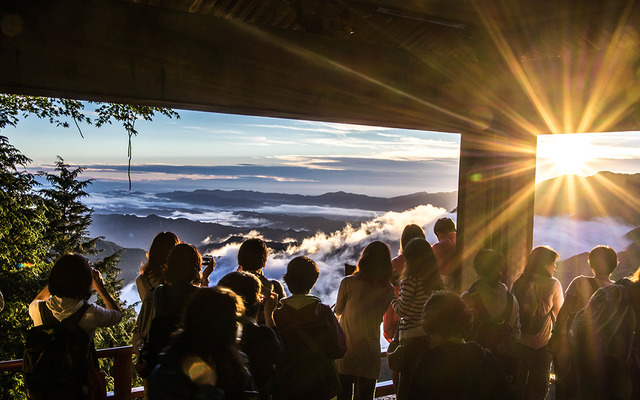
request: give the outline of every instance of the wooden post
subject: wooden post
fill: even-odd
[[[462,291],[466,290],[476,277],[472,267],[475,255],[480,249],[491,248],[502,253],[507,263],[507,270],[503,279],[510,286],[523,269],[533,241],[533,228],[536,152],[537,136],[527,134],[517,139],[489,131],[481,132],[463,133],[461,143],[461,155],[459,179],[458,240],[459,251],[462,257]]]

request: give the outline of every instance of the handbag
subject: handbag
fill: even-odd
[[[396,328],[396,332],[393,338],[388,347],[387,352],[387,360],[390,368],[395,371],[402,372],[404,368],[405,364],[406,354],[406,349],[403,342],[399,339],[398,328]]]

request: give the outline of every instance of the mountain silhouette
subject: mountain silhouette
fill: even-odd
[[[226,191],[222,190],[202,190],[193,191],[178,191],[156,194],[157,198],[199,206],[234,208],[257,208],[271,206],[291,205],[308,206],[316,206],[377,211],[393,211],[400,212],[421,205],[431,204],[436,207],[444,208],[449,211],[457,206],[457,192],[443,192],[433,193],[421,192],[388,198],[363,195],[344,192],[331,192],[320,195],[306,195],[275,193],[268,193],[245,190]]]
[[[566,215],[579,220],[590,220],[600,217],[611,217],[632,225],[640,225],[640,174],[624,174],[605,171],[586,177],[571,175],[566,175],[554,178],[541,182],[536,186],[535,201],[535,215],[548,217]]]

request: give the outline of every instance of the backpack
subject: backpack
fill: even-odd
[[[627,399],[633,385],[637,385],[640,380],[640,355],[639,342],[636,331],[637,315],[631,302],[627,280],[600,289],[592,297],[587,305],[575,315],[571,328],[571,343],[578,358],[578,365],[580,380],[585,387],[580,389],[588,390],[597,396],[612,395]]]
[[[89,373],[94,352],[93,339],[77,325],[91,304],[85,302],[77,312],[62,321],[57,320],[44,301],[40,301],[38,305],[43,324],[32,328],[27,331],[25,347],[23,358],[23,368],[27,397],[32,400],[85,399],[89,393]]]
[[[511,384],[515,376],[517,363],[515,346],[516,340],[510,321],[514,306],[515,300],[513,294],[507,291],[507,303],[501,316],[497,318],[492,318],[474,287],[469,290],[471,300],[476,311],[474,316],[473,327],[470,340],[474,341],[483,347],[489,349],[507,377]]]
[[[554,320],[554,317],[551,309],[547,314],[544,314],[541,307],[541,300],[535,282],[529,282],[526,290],[523,294],[523,296],[519,296],[521,331],[522,334],[538,334],[544,327],[545,323],[550,316]]]
[[[158,363],[160,354],[171,342],[173,334],[180,326],[180,319],[183,305],[187,296],[182,296],[170,285],[159,285],[153,292],[153,307],[156,313],[151,322],[148,334],[139,349],[139,355],[141,362],[136,363],[136,369],[138,373],[142,378],[146,378],[153,370]]]

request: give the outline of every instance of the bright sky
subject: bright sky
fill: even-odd
[[[338,190],[387,197],[423,191],[434,192],[457,190],[458,178],[460,135],[456,134],[394,129],[376,127],[186,111],[179,111],[181,120],[158,117],[153,122],[139,121],[136,126],[140,134],[134,138],[132,167],[133,191],[160,191],[207,189],[244,189],[290,193],[317,194]],[[88,167],[83,177],[96,179],[91,191],[127,189],[127,140],[125,130],[117,124],[100,128],[84,126],[84,140],[75,128],[56,128],[45,121],[30,117],[20,122],[17,129],[5,129],[1,134],[8,136],[12,144],[33,160],[32,170],[48,169],[59,154],[68,164]],[[538,141],[537,182],[564,174],[590,175],[603,170],[626,173],[640,172],[640,136],[637,131],[601,134],[541,135]]]
[[[154,122],[139,121],[135,124],[140,134],[133,138],[133,155],[132,166],[133,190],[154,191],[209,189],[243,189],[292,193],[315,194],[338,190],[387,197],[423,191],[436,192],[457,190],[460,135],[451,134],[316,122],[184,111],[178,111],[182,119],[174,120],[159,116]],[[123,127],[115,125],[99,128],[83,127],[84,140],[75,128],[55,128],[45,121],[30,117],[20,122],[17,129],[6,129],[1,133],[8,136],[12,144],[33,160],[32,170],[47,169],[59,154],[69,164],[87,167],[84,178],[97,178],[91,190],[126,189],[127,137]]]
[[[600,171],[634,174],[640,172],[640,132],[613,132],[609,133],[570,134],[556,135],[542,135],[538,137],[538,153],[536,180],[540,181],[564,174],[572,174],[586,176],[592,175]]]

